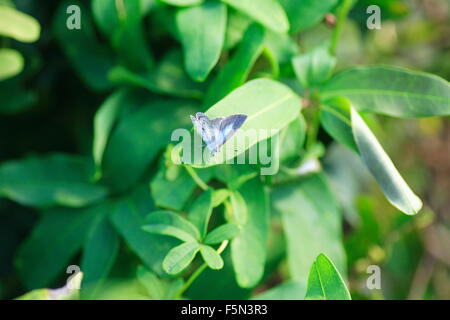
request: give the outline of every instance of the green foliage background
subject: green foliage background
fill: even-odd
[[[47,299],[68,298],[50,289],[65,286],[68,265],[79,265],[83,274],[79,298],[112,299],[450,299],[450,191],[450,124],[449,4],[444,0],[359,0],[257,0],[182,0],[9,1],[0,0],[0,298]],[[192,128],[189,117],[199,110],[213,118],[242,112],[249,116],[242,129],[275,129],[280,139],[280,170],[275,176],[260,176],[261,165],[235,165],[203,163],[173,164],[170,136],[175,128]],[[366,7],[372,4],[381,6],[382,29],[368,31]],[[381,289],[370,290],[366,284],[370,264],[381,269]],[[74,12],[67,8],[75,3],[81,10],[81,30],[67,28]],[[266,141],[254,139],[236,152],[243,153]]]

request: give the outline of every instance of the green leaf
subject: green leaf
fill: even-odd
[[[205,0],[159,0],[162,2],[170,5],[183,7],[184,6],[192,6],[200,4]]]
[[[320,121],[323,127],[335,140],[359,154],[358,148],[353,137],[351,120],[350,115],[350,104],[346,98],[333,98],[323,103],[321,107]]]
[[[22,112],[27,110],[32,107],[36,103],[37,99],[37,94],[35,90],[27,88],[23,83],[17,83],[14,81],[5,81],[0,83],[0,101],[2,101],[0,108],[0,114],[12,114]]]
[[[81,261],[81,269],[83,273],[83,281],[82,288],[85,289],[87,285],[88,296],[93,295],[94,297],[97,289],[108,275],[115,261],[119,248],[119,238],[116,232],[108,220],[107,215],[110,211],[109,203],[105,203],[97,209],[98,212],[94,222],[92,224],[83,246],[83,253]]]
[[[196,240],[192,235],[179,228],[170,225],[162,224],[157,224],[155,225],[145,225],[141,228],[145,231],[153,234],[157,234],[169,236],[173,237],[185,242],[195,242]]]
[[[224,42],[227,15],[226,6],[219,2],[211,2],[207,1],[200,5],[187,8],[179,9],[176,18],[179,35],[183,46],[185,64],[187,72],[193,79],[200,82],[205,80],[207,76],[218,61]]]
[[[157,206],[178,211],[182,210],[187,201],[196,187],[197,186],[195,182],[183,167],[176,178],[177,179],[171,181],[166,178],[165,173],[166,167],[161,167],[155,177],[151,182],[150,186],[153,197]],[[200,169],[195,171],[203,181],[208,181],[211,176],[211,171],[208,169]]]
[[[163,263],[163,267],[165,271],[169,274],[175,275],[179,273],[189,266],[189,264],[194,260],[195,256],[200,249],[200,245],[196,242],[186,242],[170,250],[164,259]]]
[[[146,225],[143,226],[143,229],[148,232],[165,234],[173,236],[178,238],[184,241],[192,241],[199,240],[200,238],[199,230],[189,221],[184,218],[180,215],[173,212],[167,211],[156,211],[151,213],[146,217],[145,221]]]
[[[238,48],[226,65],[220,70],[218,74],[213,80],[208,89],[205,100],[205,105],[210,105],[217,102],[229,93],[244,83],[248,76],[255,62],[262,52],[264,41],[264,29],[260,26],[256,24],[252,24],[248,28],[244,35],[243,39]]]
[[[7,48],[2,48],[4,49],[0,49],[0,81],[7,79],[14,76],[18,74],[23,70],[24,62],[23,56],[16,50],[11,49]]]
[[[390,159],[381,146],[374,135],[355,109],[352,106],[351,111],[352,126],[354,138],[358,147],[362,159],[380,186],[388,200],[396,207],[404,213],[412,215],[417,213],[422,208],[422,202],[413,192],[401,176]]]
[[[216,252],[212,247],[204,245],[200,245],[200,252],[204,260],[211,269],[218,270],[223,268],[224,263],[219,253]]]
[[[224,261],[224,267],[219,270],[215,270],[208,268],[205,269],[189,288],[184,296],[190,299],[202,300],[203,299],[216,299],[220,300],[227,299],[248,299],[251,293],[251,289],[245,289],[239,286],[236,282],[235,272],[232,263],[230,255],[230,249],[227,248],[221,255],[221,256]],[[204,289],[208,287],[208,291]]]
[[[327,47],[321,46],[305,54],[298,55],[292,59],[292,64],[297,78],[304,88],[310,88],[321,84],[330,77],[336,63],[336,58],[330,54]]]
[[[212,190],[210,189],[201,194],[196,200],[193,204],[189,211],[188,218],[196,227],[200,232],[200,238],[203,239],[206,234],[208,226],[212,211]]]
[[[230,193],[228,189],[222,188],[223,189],[218,189],[213,191],[212,198],[212,207],[214,208],[219,206],[220,205],[229,197]]]
[[[26,293],[14,299],[17,300],[50,300],[49,289],[45,288],[41,289],[36,289]]]
[[[193,81],[186,73],[183,67],[182,55],[178,50],[174,50],[165,55],[154,69],[145,73],[135,73],[122,66],[114,67],[109,74],[109,78],[112,82],[122,84],[146,88],[152,92],[185,98],[192,98],[199,99],[203,97],[204,84]]]
[[[139,180],[146,170],[148,166],[161,149],[170,141],[171,134],[173,130],[187,125],[190,121],[187,115],[195,110],[192,104],[188,101],[155,99],[150,96],[143,96],[141,107],[136,111],[123,118],[117,125],[110,138],[103,157],[103,178],[110,186],[115,191],[123,191],[127,189]]]
[[[10,37],[18,41],[25,42],[33,42],[39,39],[40,33],[40,27],[39,23],[36,19],[31,16],[21,12],[13,8],[8,6],[0,5],[0,36]]]
[[[265,36],[265,47],[272,53],[279,68],[286,64],[290,64],[292,59],[299,51],[298,45],[291,35],[287,34],[280,34],[266,29]]]
[[[267,79],[257,79],[249,82],[235,90],[213,106],[205,114],[211,118],[223,117],[244,112],[248,117],[240,129],[234,134],[233,138],[228,140],[213,157],[208,153],[203,161],[194,158],[193,160],[197,161],[194,166],[198,167],[216,165],[227,161],[234,158],[259,142],[267,139],[276,134],[299,115],[299,97],[287,87],[277,82]],[[256,130],[257,134],[245,134],[248,129]],[[186,163],[191,163],[192,159],[183,158]],[[227,145],[230,145],[233,150],[227,152]],[[244,110],[242,106],[246,106]]]
[[[258,22],[270,29],[276,32],[283,33],[289,31],[289,23],[286,14],[281,6],[278,1],[274,0],[258,0],[258,5],[255,6],[254,0],[221,0],[224,2],[254,19]]]
[[[80,3],[77,4],[80,8],[82,14],[81,21],[81,30],[71,30],[66,27],[66,21],[68,17],[66,11],[69,6],[73,4],[71,0],[61,2],[55,14],[53,25],[53,33],[68,59],[71,66],[87,86],[93,90],[100,91],[104,91],[110,89],[112,84],[108,78],[108,73],[114,64],[114,58],[111,51],[100,43],[95,36],[95,31],[91,20],[90,11]]]
[[[306,292],[306,284],[299,282],[289,281],[278,285],[270,289],[263,292],[252,298],[256,300],[303,300]]]
[[[144,223],[144,219],[147,214],[154,209],[148,189],[144,186],[137,189],[134,193],[118,199],[114,204],[111,214],[111,220],[116,230],[124,239],[131,250],[137,254],[141,261],[158,275],[163,275],[162,262],[168,251],[175,245],[179,243],[179,240],[159,235],[150,234],[140,229]]]
[[[319,1],[315,0],[279,0],[281,4],[286,12],[289,20],[290,26],[290,32],[295,33],[301,30],[307,29],[321,22],[326,13],[330,12],[334,8],[338,2],[338,0],[323,0]]]
[[[143,266],[139,265],[137,271],[137,278],[140,283],[144,286],[151,299],[160,300],[173,299],[176,293],[181,287],[183,284],[183,279],[179,278],[172,280],[164,280],[160,279],[152,272]]]
[[[95,115],[94,120],[93,156],[97,169],[97,177],[101,175],[101,164],[106,146],[112,130],[114,126],[117,122],[122,112],[126,109],[132,109],[141,104],[134,98],[132,91],[126,90],[120,90],[115,92],[106,99],[99,108]]]
[[[281,216],[287,243],[287,255],[290,274],[293,280],[303,282],[307,277],[311,265],[318,254],[324,252],[334,259],[340,271],[345,271],[345,255],[342,243],[342,229],[341,216],[338,210],[337,205],[322,174],[315,174],[306,177],[299,181],[275,188],[272,193],[272,201],[273,207]]]
[[[320,254],[312,265],[308,280],[308,287],[305,299],[326,300],[351,300],[350,294],[341,276],[336,268],[326,255]]]
[[[333,97],[342,96],[347,97],[358,111],[366,111],[398,117],[425,117],[450,115],[450,87],[448,81],[434,75],[400,68],[383,66],[371,66],[367,67],[356,67],[345,70],[335,75],[323,88],[320,96],[324,100]]]
[[[117,52],[121,61],[134,70],[147,70],[151,68],[153,64],[153,59],[149,51],[146,41],[142,23],[145,13],[145,9],[141,4],[141,0],[112,1],[108,0],[94,0],[92,3],[92,11],[96,22],[102,32],[109,38],[112,45]]]
[[[226,223],[216,228],[207,234],[204,243],[210,245],[218,244],[226,240],[230,240],[237,236],[240,232],[239,227],[234,224],[230,223]]]
[[[248,212],[247,205],[244,199],[240,193],[239,191],[233,190],[235,191],[231,191],[230,195],[231,211],[232,209],[231,216],[231,220],[236,224],[240,226],[245,225],[247,221],[248,217]]]
[[[39,207],[45,207],[59,205],[73,207],[81,207],[99,200],[105,197],[107,193],[105,187],[91,183],[89,180],[93,172],[93,165],[83,157],[64,154],[59,154],[55,153],[39,157],[30,157],[19,160],[15,160],[2,163],[0,167],[0,196],[6,197],[24,205]]]
[[[31,234],[24,242],[19,249],[17,255],[16,264],[21,278],[23,282],[28,289],[42,288],[51,285],[58,275],[62,274],[63,270],[70,264],[70,260],[82,246],[89,231],[92,222],[97,213],[98,207],[90,207],[81,209],[57,208],[44,213],[38,223],[34,228]]]
[[[304,118],[302,114],[299,114],[299,117],[291,122],[291,123],[280,132],[280,149],[279,153],[280,157],[280,161],[287,161],[295,159],[298,159],[302,151],[306,136],[306,123]]]
[[[240,287],[245,288],[250,288],[255,286],[260,280],[263,275],[266,258],[266,243],[269,225],[269,210],[267,197],[259,178],[254,178],[243,185],[241,189],[239,190],[247,205],[248,211],[248,216],[246,224],[242,226],[239,235],[232,240],[231,245],[231,253],[236,279]]]
[[[224,49],[227,50],[233,49],[242,39],[248,27],[252,23],[252,19],[245,15],[229,7],[228,14],[228,19],[226,28],[225,37]]]

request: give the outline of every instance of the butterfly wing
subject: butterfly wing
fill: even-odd
[[[219,119],[218,124],[217,123],[218,129],[214,130],[215,136],[214,140],[215,152],[239,129],[246,120],[247,116],[242,114],[238,114]],[[216,128],[216,126],[213,127]],[[213,119],[216,120],[218,119]]]

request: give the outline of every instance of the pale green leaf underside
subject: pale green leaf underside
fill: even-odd
[[[422,208],[422,202],[413,192],[409,187],[395,167],[391,160],[357,111],[352,106],[351,111],[351,117],[353,134],[362,159],[379,184],[388,200],[397,208],[407,214],[415,214]]]

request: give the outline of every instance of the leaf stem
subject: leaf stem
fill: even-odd
[[[354,0],[343,0],[342,4],[341,4],[337,10],[337,23],[335,27],[329,51],[330,51],[330,54],[335,55],[337,46],[338,43],[342,32],[343,26],[345,22],[347,19],[348,14],[354,3]]]
[[[206,191],[209,187],[200,177],[191,166],[185,165],[184,166],[185,168],[189,174],[196,183],[202,190]]]
[[[311,123],[307,135],[306,147],[306,151],[308,151],[313,147],[316,142],[320,124],[320,117],[321,109],[317,108],[314,112]]]
[[[196,271],[192,273],[192,274],[185,283],[179,290],[175,295],[174,298],[175,300],[180,299],[181,296],[190,286],[200,275],[207,267],[208,265],[204,262]],[[227,246],[229,242],[228,240],[224,240],[216,251],[219,255],[224,251]]]

